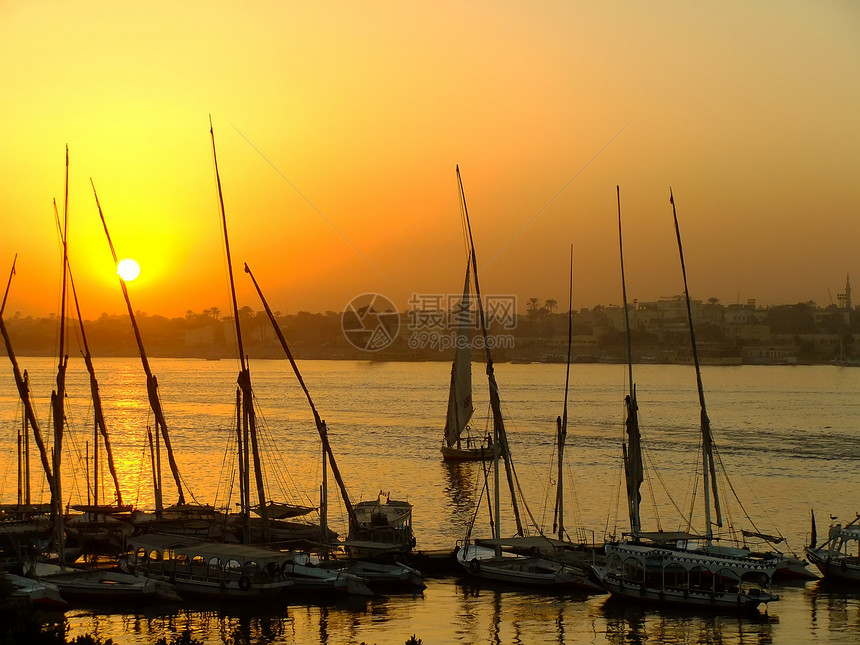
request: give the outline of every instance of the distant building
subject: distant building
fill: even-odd
[[[837,294],[837,299],[839,309],[852,310],[850,278],[847,273],[846,276],[846,284],[844,293]]]

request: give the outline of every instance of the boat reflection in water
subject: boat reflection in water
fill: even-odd
[[[637,605],[627,603],[617,597],[610,597],[600,607],[606,630],[606,642],[613,644],[648,643],[740,643],[753,642],[762,643],[773,642],[773,625],[778,620],[765,614],[738,614],[734,612],[703,614],[690,609],[662,607],[659,611],[649,610]]]

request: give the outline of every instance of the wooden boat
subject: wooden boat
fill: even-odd
[[[647,532],[642,530],[640,511],[640,486],[645,481],[635,384],[633,380],[631,338],[624,269],[620,200],[618,188],[618,215],[622,286],[627,337],[629,391],[625,398],[627,442],[622,444],[630,530],[621,540],[606,542],[606,563],[591,566],[597,580],[613,595],[654,603],[721,608],[753,608],[780,599],[767,590],[777,566],[776,558],[756,558],[730,554],[717,544],[714,529],[722,526],[722,515],[716,479],[717,455],[706,407],[696,345],[680,235],[673,196],[671,197],[686,296],[688,319],[699,395],[704,507],[704,532],[700,535],[689,530],[677,532]]]
[[[6,572],[1,574],[13,587],[12,597],[25,599],[38,609],[63,611],[68,608],[69,604],[62,596],[58,586],[52,583]]]
[[[493,491],[491,531],[492,537],[482,541],[480,546],[472,537],[476,513],[468,528],[465,539],[459,542],[456,551],[456,561],[467,575],[490,581],[529,586],[533,585],[563,587],[575,585],[587,578],[584,570],[542,557],[521,555],[504,549],[501,530],[501,517],[500,470],[504,465],[517,532],[513,540],[528,537],[520,515],[515,470],[508,445],[501,405],[498,385],[496,381],[487,326],[481,299],[475,249],[461,177],[458,166],[456,172],[462,212],[470,250],[471,270],[475,285],[475,297],[486,357],[490,404],[493,422],[493,452],[492,469]],[[489,475],[485,472],[485,490],[489,490]]]
[[[564,518],[565,505],[564,470],[566,441],[568,422],[568,412],[573,320],[572,300],[573,290],[573,248],[571,245],[570,254],[569,298],[568,335],[563,412],[557,419],[557,453],[556,494],[553,518],[553,531],[555,539],[542,535],[529,538],[513,538],[511,547],[515,553],[524,553],[527,548],[529,554],[536,555],[566,565],[569,576],[574,576],[574,585],[585,591],[602,591],[602,587],[593,581],[590,571],[590,566],[598,561],[598,555],[602,558],[603,546],[586,542],[585,531],[580,531],[580,541],[573,542],[566,530]]]
[[[415,539],[412,527],[412,504],[404,500],[391,500],[390,495],[380,492],[376,500],[356,502],[353,506],[354,514],[346,544],[347,549],[355,555],[361,554],[375,555],[382,551],[399,552],[411,550],[415,545]]]
[[[503,550],[499,552],[494,548],[466,542],[456,553],[456,559],[459,565],[472,576],[493,582],[530,587],[579,587],[583,582],[583,578],[579,571],[561,562],[543,557],[527,556]]]
[[[418,569],[396,561],[390,564],[363,559],[349,558],[344,561],[335,559],[320,562],[320,566],[327,567],[342,565],[350,573],[361,578],[372,591],[381,591],[420,590],[426,587],[422,574]]]
[[[76,568],[48,563],[38,562],[32,572],[37,580],[57,586],[62,597],[70,602],[91,604],[115,604],[124,603],[137,604],[143,602],[173,602],[181,600],[173,585],[166,581],[159,581],[142,576],[109,570]]]
[[[231,514],[230,521],[241,544],[277,544],[283,546],[297,547],[337,538],[336,534],[320,524],[309,521],[292,521],[318,510],[310,504],[298,504],[291,500],[274,500],[275,491],[265,484],[281,477],[266,476],[263,467],[261,429],[258,425],[249,364],[245,352],[237,298],[226,214],[217,159],[214,130],[210,119],[210,134],[219,202],[224,246],[240,369],[237,380],[236,403],[236,441],[239,494],[239,513]]]
[[[348,492],[329,440],[326,422],[321,418],[285,338],[252,272],[246,262],[244,269],[251,279],[264,307],[266,313],[310,407],[321,442],[323,461],[320,509],[320,549],[324,551],[332,547],[345,547],[352,556],[384,556],[411,551],[416,544],[412,526],[412,505],[406,500],[391,500],[389,495],[379,496],[373,501],[354,503]],[[329,468],[334,477],[348,517],[349,531],[346,541],[342,544],[333,544],[327,524],[328,491],[327,476]]]
[[[283,568],[290,558],[279,552],[255,546],[196,540],[192,537],[161,534],[145,534],[128,538],[125,553],[120,556],[119,565],[122,570],[152,579],[172,583],[183,598],[203,598],[225,600],[257,600],[281,595],[294,586],[293,578],[283,576]]]
[[[860,583],[860,523],[860,514],[847,524],[837,523],[830,525],[827,539],[821,545],[816,545],[817,539],[813,514],[812,521],[811,544],[805,548],[806,555],[814,566],[818,568],[825,580],[831,580],[849,583],[856,586]]]
[[[645,536],[640,534],[640,542],[606,543],[606,564],[591,566],[598,580],[612,595],[644,603],[716,609],[757,610],[761,604],[778,600],[779,596],[766,591],[775,570],[775,565],[747,558],[733,558],[711,555],[684,548],[673,548],[643,541]]]
[[[472,326],[470,306],[470,291],[471,255],[467,262],[463,295],[456,317],[459,321],[452,365],[446,421],[441,452],[444,461],[488,461],[493,459],[492,439],[488,436],[484,438],[473,436],[470,421],[474,411],[472,399],[471,366],[471,334]]]

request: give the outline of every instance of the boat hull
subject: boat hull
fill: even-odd
[[[819,570],[824,578],[828,580],[836,580],[842,582],[850,583],[854,585],[860,585],[860,558],[850,558],[843,556],[832,558],[823,555],[816,550],[807,548],[807,556],[812,564]]]
[[[588,579],[588,572],[557,562],[543,558],[504,553],[499,558],[493,549],[472,544],[468,544],[457,551],[456,558],[459,565],[469,576],[494,582],[531,587],[562,587],[567,588],[586,587],[593,590],[593,584]]]
[[[745,557],[713,554],[700,551],[638,543],[606,543],[606,564],[591,566],[595,579],[613,596],[654,604],[728,610],[756,609],[762,604],[778,600],[779,596],[768,592],[767,587],[776,568],[776,561],[767,562]]]
[[[750,593],[718,592],[672,587],[652,588],[635,581],[623,580],[619,577],[606,572],[604,568],[595,566],[593,569],[602,586],[612,595],[627,600],[645,604],[705,609],[753,611],[758,609],[761,604],[779,599],[777,595],[766,593]]]
[[[493,449],[485,446],[477,448],[460,448],[444,446],[441,449],[443,461],[454,462],[481,461],[489,461],[493,459]]]

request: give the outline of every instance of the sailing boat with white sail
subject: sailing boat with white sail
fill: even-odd
[[[762,604],[779,599],[766,590],[777,567],[775,561],[750,558],[740,554],[710,552],[695,545],[712,546],[715,538],[712,527],[721,524],[720,500],[715,482],[716,474],[715,447],[706,410],[700,370],[698,362],[677,217],[675,221],[682,266],[701,411],[701,441],[705,520],[703,536],[692,532],[689,519],[687,530],[675,532],[642,531],[640,508],[640,487],[645,479],[635,386],[633,379],[631,337],[624,268],[621,228],[620,187],[617,192],[622,287],[627,335],[629,393],[625,396],[627,442],[622,443],[630,531],[623,540],[606,542],[606,563],[591,567],[602,585],[613,595],[639,601],[699,607],[734,609],[756,609]]]
[[[474,410],[472,399],[471,356],[472,343],[471,338],[472,326],[470,306],[471,251],[467,261],[463,294],[456,317],[458,324],[451,374],[444,440],[441,450],[444,461],[484,461],[493,459],[492,439],[488,436],[484,438],[472,436],[470,423]]]

